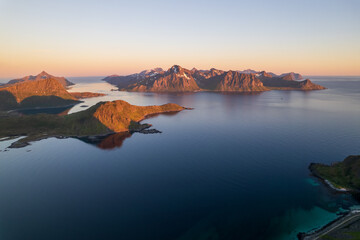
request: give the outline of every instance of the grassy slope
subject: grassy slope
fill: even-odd
[[[335,163],[330,166],[322,164],[311,164],[310,169],[317,175],[323,178],[328,180],[337,187],[343,187],[347,189],[356,190],[360,190],[360,155],[354,156],[349,156],[342,162]]]

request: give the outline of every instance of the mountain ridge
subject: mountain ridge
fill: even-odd
[[[106,77],[102,80],[117,86],[119,90],[126,91],[149,92],[190,92],[205,91],[228,92],[259,92],[277,89],[278,90],[320,90],[325,88],[319,85],[313,83],[308,79],[301,82],[297,80],[304,79],[300,74],[292,72],[278,75],[271,72],[257,71],[249,69],[242,71],[226,71],[213,68],[209,70],[199,70],[195,68],[188,70],[178,65],[174,65],[166,71],[160,68],[142,71],[142,72],[124,76],[114,75]]]

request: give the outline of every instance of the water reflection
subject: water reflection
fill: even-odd
[[[23,115],[44,114],[53,114],[61,116],[69,115],[68,114],[73,105],[70,106],[61,107],[51,108],[44,108],[34,109],[36,108],[30,109],[22,109],[15,111]]]

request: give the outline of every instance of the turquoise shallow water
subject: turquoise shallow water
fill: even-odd
[[[298,231],[307,231],[319,227],[336,218],[338,212],[357,204],[350,195],[333,193],[316,179],[309,176],[308,165],[312,162],[329,163],[342,160],[349,154],[359,154],[360,134],[360,81],[328,81],[324,78],[318,82],[330,89],[322,91],[305,92],[295,91],[273,91],[252,95],[207,93],[185,94],[166,94],[111,92],[112,86],[102,83],[87,83],[85,78],[73,90],[96,90],[110,95],[87,100],[82,105],[90,106],[98,101],[122,99],[134,104],[149,105],[172,102],[195,109],[169,115],[162,115],[145,120],[164,133],[149,135],[136,134],[130,135],[118,134],[92,144],[80,139],[45,139],[20,149],[6,149],[10,142],[0,142],[0,239],[184,239],[295,239]],[[85,108],[75,106],[70,112],[80,111]]]

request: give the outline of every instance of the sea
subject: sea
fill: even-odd
[[[340,161],[349,155],[360,154],[360,77],[326,77],[312,76],[311,80],[328,88],[320,91],[270,91],[257,94],[233,94],[206,92],[179,94],[135,93],[114,91],[115,87],[101,81],[101,77],[68,78],[77,84],[69,91],[90,91],[104,93],[108,96],[88,99],[70,109],[65,109],[65,115],[84,110],[100,101],[125,100],[132,104],[145,106],[169,103],[175,103],[194,109],[172,114],[163,114],[144,120],[162,133],[155,134],[127,133],[114,134],[96,142],[73,138],[62,139],[50,138],[34,142],[28,146],[17,149],[8,148],[16,139],[3,139],[0,143],[0,240],[71,240],[114,239],[131,240],[144,239],[167,240],[268,239],[281,240],[296,239],[299,232],[313,231],[336,219],[339,214],[358,204],[349,194],[336,193],[310,174],[308,167],[311,162],[329,164]]]

